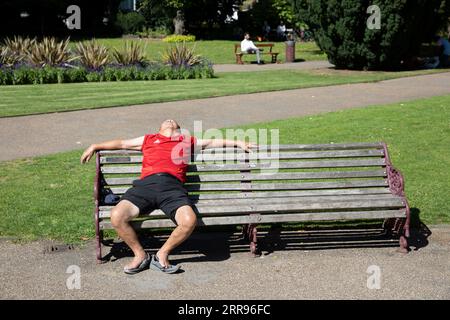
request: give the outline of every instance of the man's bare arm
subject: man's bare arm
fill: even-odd
[[[86,149],[83,153],[80,159],[80,163],[85,163],[89,161],[95,152],[99,150],[116,150],[120,149],[137,150],[141,150],[144,139],[144,136],[142,136],[137,138],[125,140],[112,140],[104,142],[97,144],[93,144]]]
[[[257,147],[257,145],[253,143],[248,143],[244,141],[234,140],[212,139],[198,139],[197,142],[197,147],[201,148],[202,149],[217,148],[236,147],[240,148],[247,152],[248,152],[252,151],[250,150]]]

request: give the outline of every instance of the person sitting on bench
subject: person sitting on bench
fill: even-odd
[[[217,139],[199,139],[182,134],[179,124],[173,120],[165,120],[160,126],[159,132],[128,140],[113,140],[97,144],[93,144],[85,150],[80,159],[81,163],[87,163],[97,150],[117,150],[121,149],[140,150],[143,154],[142,166],[140,179],[134,181],[132,188],[128,189],[119,202],[111,211],[111,222],[118,235],[130,248],[134,254],[134,259],[123,269],[126,274],[135,274],[148,268],[166,273],[175,273],[180,267],[170,265],[168,259],[170,252],[188,238],[196,226],[196,216],[194,212],[186,190],[183,185],[186,180],[186,173],[191,155],[195,148],[207,148],[238,147],[249,152],[255,145],[241,141],[237,141]],[[139,241],[136,233],[129,222],[140,214],[146,214],[156,209],[161,209],[177,226],[157,253],[151,257],[145,252]]]
[[[256,53],[257,61],[258,65],[263,64],[261,63],[260,54],[260,49],[254,45],[253,41],[249,40],[250,39],[250,35],[247,31],[244,35],[244,39],[241,42],[241,52],[252,53]]]

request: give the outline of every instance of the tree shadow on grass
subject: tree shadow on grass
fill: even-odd
[[[258,226],[258,249],[261,254],[268,255],[278,251],[301,250],[318,250],[368,248],[383,248],[390,247],[395,248],[399,246],[398,237],[392,236],[382,228],[382,221],[359,222],[353,225],[346,222],[335,222],[312,223],[303,225],[295,224],[277,224]],[[250,257],[249,248],[249,241],[242,235],[241,227],[233,226],[213,226],[209,227],[198,227],[194,233],[182,244],[171,253],[171,260],[176,263],[187,262],[222,261],[230,258],[231,253],[248,252]],[[420,209],[411,207],[411,228],[409,244],[412,250],[416,251],[428,245],[428,238],[431,234],[430,230],[420,219]],[[139,234],[139,238],[145,250],[151,254],[156,253],[170,235],[171,230],[142,230]],[[103,260],[108,261],[115,261],[125,257],[133,257],[132,252],[125,243],[119,240],[110,239],[103,242],[110,250]]]

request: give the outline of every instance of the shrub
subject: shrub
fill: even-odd
[[[108,63],[110,59],[109,58],[109,53],[107,47],[106,47],[93,40],[86,42],[81,42],[77,43],[76,48],[76,53],[82,65],[88,68],[94,69],[98,69],[102,67]]]
[[[14,36],[14,38],[6,38],[4,41],[4,45],[2,46],[7,48],[12,52],[19,56],[27,56],[32,46],[36,45],[36,40],[34,37],[33,39],[27,38],[23,38],[20,36]]]
[[[190,48],[184,43],[177,43],[166,49],[165,53],[163,55],[163,62],[173,66],[182,66],[180,65],[192,66],[201,63],[202,59],[200,55],[195,55],[195,48]]]
[[[31,46],[29,52],[27,56],[28,61],[34,65],[43,67],[44,66],[50,66],[66,64],[76,59],[77,58],[72,56],[68,48],[69,44],[69,39],[64,40],[59,42],[54,38],[49,38],[45,37],[41,42],[34,42]]]
[[[2,65],[9,66],[7,67],[13,66],[19,63],[25,59],[25,56],[15,53],[17,52],[11,51],[8,47],[4,46],[6,47],[0,47],[0,66]]]
[[[174,35],[170,35],[162,39],[162,41],[170,43],[187,42],[195,42],[196,38],[194,35],[178,35],[172,34]]]
[[[117,15],[116,24],[122,31],[125,34],[133,34],[141,30],[145,23],[145,18],[140,14],[136,12],[132,12],[126,13],[119,12]]]
[[[114,47],[113,56],[116,62],[122,65],[134,65],[138,64],[144,66],[147,60],[145,54],[145,49],[139,44],[132,41],[128,42],[128,41],[124,43],[124,47],[122,50],[118,50]]]
[[[212,65],[203,59],[202,62],[194,66],[183,65],[177,66],[171,66],[158,63],[149,64],[145,67],[137,66],[126,66],[108,65],[102,68],[96,70],[79,67],[72,68],[55,66],[35,67],[27,65],[23,65],[11,68],[4,66],[0,68],[0,85],[7,85],[57,83],[84,82],[115,81],[154,80],[188,79],[209,78],[214,76]]]
[[[169,31],[164,27],[158,27],[153,29],[148,27],[144,27],[141,29],[143,30],[135,33],[140,37],[145,38],[156,38],[161,39],[165,37],[169,34]]]
[[[439,29],[444,17],[448,17],[450,10],[450,0],[419,0],[415,1],[395,0],[344,0],[340,1],[318,0],[291,0],[299,19],[306,22],[313,31],[318,45],[328,56],[329,60],[339,68],[360,69],[396,69],[419,53],[421,43],[430,40],[433,34]],[[378,5],[381,13],[381,28],[377,30],[367,28],[368,15],[367,10],[372,3]]]

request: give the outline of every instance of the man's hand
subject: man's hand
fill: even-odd
[[[89,161],[95,152],[96,150],[92,144],[91,146],[86,149],[83,153],[80,159],[81,164],[86,163]]]
[[[251,149],[256,149],[258,146],[255,144],[251,142],[239,141],[237,146],[246,152],[250,152],[254,151]]]

